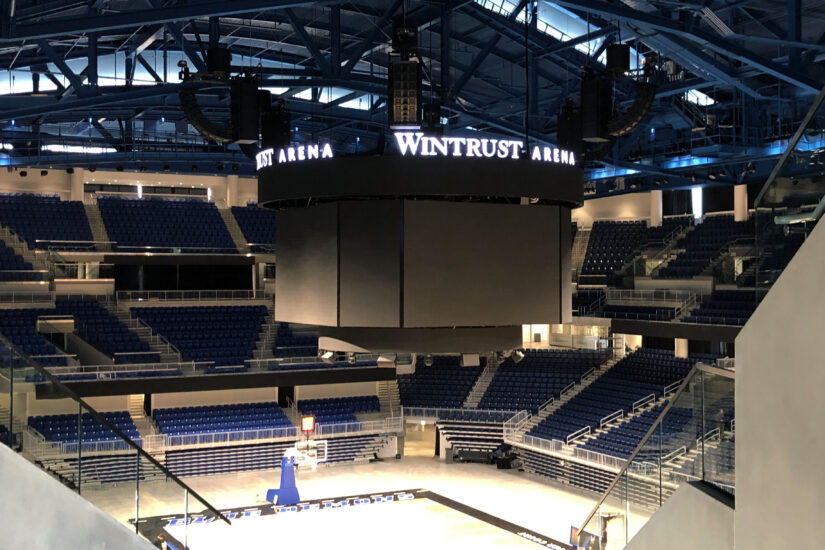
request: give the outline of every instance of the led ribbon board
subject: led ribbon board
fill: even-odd
[[[438,137],[426,136],[421,132],[396,132],[394,136],[399,150],[402,156],[434,156],[480,158],[519,159],[525,149],[523,141],[517,140],[456,137]],[[567,150],[546,146],[534,146],[531,151],[530,160],[575,166],[576,162],[575,154]]]
[[[263,150],[256,155],[256,160],[257,170],[269,167],[276,163],[279,164],[298,162],[317,159],[325,159],[333,157],[333,152],[331,147],[328,143],[322,145],[318,144],[294,146],[282,148],[277,150],[271,148]]]

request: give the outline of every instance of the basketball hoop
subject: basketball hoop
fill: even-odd
[[[304,440],[295,442],[295,447],[288,448],[285,452],[284,456],[292,457],[296,466],[301,467],[301,466],[310,467],[313,471],[316,470],[318,462],[327,462],[327,440]]]

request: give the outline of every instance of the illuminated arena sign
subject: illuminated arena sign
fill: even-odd
[[[257,170],[272,166],[274,162],[280,164],[310,160],[332,158],[333,152],[329,143],[321,145],[317,144],[313,145],[306,145],[294,146],[278,149],[277,152],[272,148],[266,149],[256,154]]]
[[[520,158],[525,148],[523,140],[453,137],[438,137],[426,136],[420,132],[395,132],[395,139],[402,156],[437,156],[452,157],[516,159]],[[531,160],[576,166],[575,154],[567,150],[546,146],[533,146],[530,156]]]

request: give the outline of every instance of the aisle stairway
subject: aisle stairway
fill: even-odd
[[[383,416],[399,416],[401,413],[401,402],[397,379],[378,381],[378,394],[380,405],[380,411]]]
[[[577,384],[563,395],[546,406],[539,409],[538,413],[532,416],[523,427],[521,433],[527,433],[534,427],[549,416],[564,404],[571,400],[616,364],[620,360],[616,358],[611,358],[599,366],[594,373],[582,382]]]
[[[240,253],[245,254],[250,252],[250,248],[242,231],[230,209],[218,209],[219,212],[224,222],[235,245]]]
[[[137,318],[133,318],[129,310],[120,310],[114,302],[101,302],[101,304],[114,315],[131,331],[138,335],[141,340],[147,343],[152,351],[159,354],[161,363],[174,363],[183,362],[182,355],[174,348],[165,340],[157,334],[153,334],[151,328],[141,323]]]
[[[111,251],[111,244],[109,244],[109,236],[107,231],[101,214],[96,204],[90,204],[84,203],[84,207],[87,216],[94,240],[99,243],[106,243],[96,245],[95,249],[100,252],[107,252]]]
[[[19,238],[17,235],[4,225],[0,225],[0,239],[5,242],[6,246],[12,249],[14,253],[22,257],[24,261],[30,263],[34,270],[40,270],[49,271],[49,266],[47,261],[35,253],[35,251],[29,248],[26,242]]]
[[[274,319],[273,308],[271,303],[267,303],[267,315],[261,327],[253,354],[253,359],[270,359],[274,358],[273,350],[278,330],[279,325]]]
[[[575,236],[572,248],[572,267],[576,275],[580,273],[585,257],[591,233],[591,229],[579,229]]]
[[[486,392],[495,375],[501,363],[496,359],[492,357],[487,357],[487,365],[475,383],[463,404],[463,408],[477,408],[482,398]]]

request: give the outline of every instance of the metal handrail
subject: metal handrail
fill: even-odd
[[[635,412],[639,408],[653,401],[655,401],[656,397],[655,393],[652,393],[636,401],[632,405],[632,411]]]
[[[569,444],[579,438],[591,432],[590,426],[586,426],[568,435],[566,439],[566,444],[570,445]]]
[[[268,300],[273,296],[263,290],[217,290],[186,290],[180,291],[176,290],[164,291],[118,291],[116,295],[118,302],[125,302],[134,301],[140,302],[153,300],[160,301],[210,301],[259,300]]]
[[[101,414],[93,408],[46,369],[30,359],[30,357],[0,333],[0,342],[26,362],[26,367],[32,368],[44,377],[60,391],[78,404],[80,408],[89,414],[124,442],[128,448],[132,448],[142,459],[147,460],[155,467],[164,473],[166,477],[185,490],[208,508],[217,517],[231,525],[231,521],[189,486],[181,481],[177,476],[144,450]],[[12,370],[16,367],[10,366]]]
[[[573,389],[575,389],[574,388],[576,384],[575,382],[572,382],[569,384],[560,391],[559,396],[560,399],[567,393]]]
[[[620,419],[624,417],[624,409],[619,409],[609,414],[600,419],[599,424],[600,428],[603,428],[607,424],[615,420]]]
[[[580,532],[584,530],[594,516],[630,467],[634,460],[643,449],[662,421],[665,417],[675,405],[679,397],[685,390],[697,372],[701,371],[720,375],[730,379],[735,378],[734,374],[728,371],[711,366],[697,363],[682,381],[678,390],[665,406],[661,412],[629,457],[583,522],[580,525]]]

